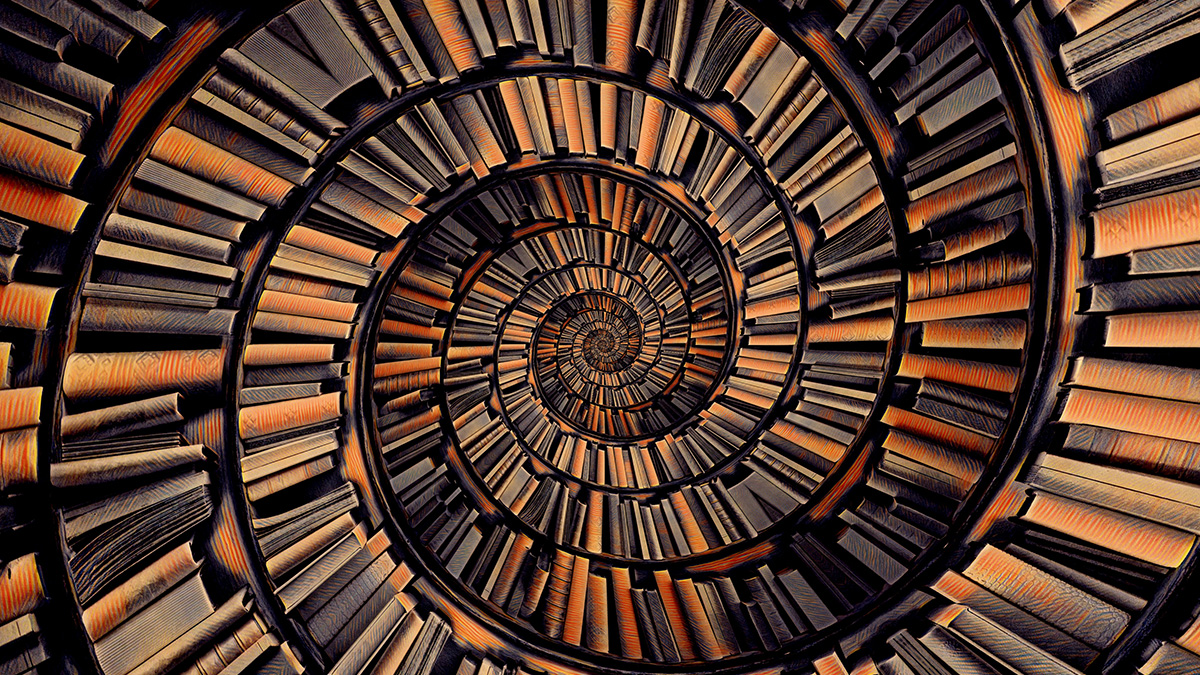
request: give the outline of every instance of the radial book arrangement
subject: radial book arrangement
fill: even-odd
[[[1200,524],[1200,88],[1200,1],[1182,0],[309,0],[288,3],[5,0],[0,12],[0,672],[124,675],[298,673],[938,675],[1170,675],[1200,672],[1197,542]]]

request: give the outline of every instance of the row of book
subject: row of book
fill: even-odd
[[[0,546],[3,571],[0,594],[0,671],[14,674],[67,667],[57,637],[44,634],[55,615],[46,612],[45,572],[32,548],[34,529],[48,524],[32,515],[28,505],[38,502],[41,456],[39,439],[44,391],[41,386],[50,348],[45,339],[65,271],[64,254],[70,238],[89,204],[79,197],[79,186],[91,167],[83,150],[86,138],[111,104],[114,84],[97,75],[96,60],[112,63],[156,37],[162,25],[141,9],[97,8],[72,1],[51,6],[39,2],[7,7],[0,31],[0,62],[4,63],[0,87],[0,138],[5,149],[0,158],[0,285],[1,398],[4,411],[0,435]]]

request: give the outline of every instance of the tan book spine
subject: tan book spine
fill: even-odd
[[[1018,370],[1012,367],[966,360],[910,353],[902,355],[896,376],[917,379],[928,378],[951,384],[956,384],[993,391],[1005,391],[1010,392],[1016,388],[1018,377]]]

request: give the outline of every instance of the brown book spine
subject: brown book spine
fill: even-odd
[[[205,449],[201,444],[174,448],[116,455],[98,458],[55,463],[51,465],[51,482],[55,487],[64,488],[95,485],[157,473],[165,470],[204,461]]]
[[[348,533],[355,529],[356,525],[352,514],[346,513],[313,532],[266,560],[266,569],[271,579],[279,579]],[[359,536],[360,544],[366,541],[365,531]]]
[[[696,656],[693,640],[688,628],[689,623],[684,614],[685,610],[679,599],[673,580],[668,570],[655,570],[653,574],[659,591],[664,609],[681,658],[685,661],[695,660]]]

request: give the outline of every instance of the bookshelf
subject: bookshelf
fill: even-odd
[[[745,0],[306,0],[284,3],[12,0],[0,6],[0,636],[0,673],[735,673],[1176,673],[1200,668],[1195,604],[1200,464],[1197,302],[1197,48],[1200,6],[1190,0]]]

